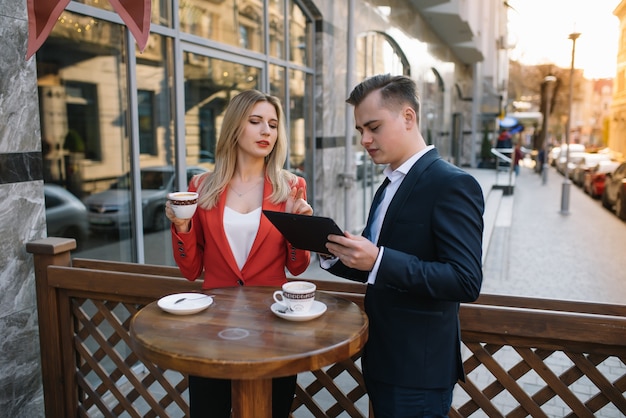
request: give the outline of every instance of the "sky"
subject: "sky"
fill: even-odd
[[[575,47],[574,68],[583,69],[586,79],[603,78],[614,78],[616,70],[617,49],[619,37],[619,20],[612,12],[622,0],[507,0],[513,9],[509,9],[509,29],[510,58],[528,65],[553,63],[562,68],[570,68],[571,64],[573,42],[568,38],[571,33],[577,32],[581,35],[576,41]]]

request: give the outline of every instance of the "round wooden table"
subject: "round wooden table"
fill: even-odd
[[[326,312],[318,318],[302,322],[291,321],[277,317],[269,308],[274,302],[272,295],[277,288],[269,287],[237,287],[210,290],[215,300],[205,311],[190,315],[176,315],[162,311],[154,302],[141,309],[133,318],[130,324],[131,345],[137,354],[161,367],[197,376],[232,379],[233,418],[248,417],[253,418],[271,417],[271,379],[317,369],[349,358],[361,350],[367,339],[368,321],[364,312],[353,302],[318,291],[315,298],[328,306]]]

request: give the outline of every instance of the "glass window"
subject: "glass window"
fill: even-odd
[[[183,149],[188,182],[193,175],[212,169],[224,110],[232,96],[245,89],[268,90],[283,101],[290,141],[289,167],[298,174],[312,176],[312,133],[313,78],[312,57],[313,26],[303,9],[293,0],[267,0],[256,2],[237,0],[152,0],[152,23],[172,27],[171,6],[177,4],[181,30],[174,33],[153,27],[144,51],[140,52],[125,26],[109,21],[117,18],[109,0],[77,0],[88,15],[63,11],[50,36],[37,53],[37,67],[45,183],[55,183],[85,202],[89,235],[78,255],[90,258],[174,265],[169,235],[169,222],[164,215],[165,196],[176,187],[177,151]],[[179,64],[184,70],[178,81],[174,70]],[[182,94],[183,110],[175,109]],[[313,185],[309,182],[309,198],[313,199]],[[135,56],[125,56],[135,46]],[[135,227],[141,218],[144,225]]]
[[[301,65],[312,66],[312,24],[311,20],[307,18],[298,4],[293,0],[289,0],[289,28],[290,58],[291,61]]]
[[[185,88],[185,127],[186,161],[188,165],[196,165],[209,169],[213,169],[215,148],[219,135],[219,129],[222,115],[232,96],[238,92],[247,89],[260,88],[260,72],[258,68],[193,53],[186,51],[184,68]]]
[[[281,59],[285,59],[285,9],[284,0],[270,0],[269,9],[269,54],[274,57]]]
[[[151,5],[151,23],[167,26],[171,26],[171,0],[152,0]],[[109,11],[113,11],[114,10],[111,4],[108,0],[73,0],[80,3],[98,8]],[[126,2],[122,1],[123,5]],[[185,0],[181,0],[183,3]]]
[[[157,151],[156,144],[154,110],[154,105],[155,95],[153,91],[143,90],[138,90],[138,123],[139,131],[140,153],[145,154],[155,155]]]
[[[125,28],[120,25],[65,11],[58,20],[49,37],[37,53],[37,72],[40,100],[40,116],[42,137],[51,151],[45,155],[46,181],[59,185],[85,202],[88,211],[87,216],[91,233],[82,248],[91,257],[123,261],[134,261],[128,229],[131,221],[130,210],[130,195],[128,190],[116,190],[111,187],[119,176],[129,171],[128,107],[125,44]]]
[[[68,131],[64,141],[63,148],[71,152],[78,152],[83,153],[85,158],[93,160],[101,160],[101,155],[100,132],[98,128],[98,100],[97,85],[94,83],[87,83],[67,80],[65,84],[66,108]]]
[[[289,90],[290,96],[288,110],[288,129],[290,137],[290,143],[289,162],[291,171],[307,180],[307,193],[312,199],[313,193],[313,184],[312,179],[305,173],[313,173],[313,164],[312,151],[313,141],[310,134],[311,130],[313,113],[310,106],[310,102],[305,96],[312,86],[312,76],[304,72],[296,70],[290,70],[289,83]]]
[[[265,52],[264,44],[263,2],[250,2],[238,0],[212,1],[201,2],[186,0],[180,0],[179,5],[179,11],[181,30],[187,33],[230,45],[247,49],[258,52]]]

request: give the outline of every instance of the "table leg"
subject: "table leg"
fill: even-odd
[[[272,378],[267,379],[249,380],[232,380],[232,418],[271,418],[272,412]]]

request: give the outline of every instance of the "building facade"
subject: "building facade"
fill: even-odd
[[[45,43],[31,60],[25,60],[28,23],[26,2],[0,0],[0,167],[0,188],[6,197],[0,204],[0,230],[3,236],[0,275],[0,411],[10,417],[43,417],[33,264],[24,244],[46,236],[64,221],[69,225],[60,233],[78,239],[80,257],[144,263],[173,264],[169,236],[163,213],[164,193],[186,188],[190,174],[211,169],[223,111],[230,98],[243,89],[254,88],[279,96],[285,107],[290,144],[287,168],[307,179],[309,197],[316,214],[333,217],[345,230],[360,232],[365,223],[370,200],[380,181],[381,171],[362,151],[346,98],[354,85],[376,73],[406,74],[418,83],[421,102],[421,128],[427,141],[437,147],[444,158],[458,165],[476,166],[484,126],[495,131],[507,87],[506,8],[499,0],[432,0],[428,1],[380,0],[153,0],[151,32],[147,47],[140,53],[130,33],[106,0],[73,0],[62,13]],[[65,219],[52,218],[54,201],[46,192],[55,185],[85,203]]]

